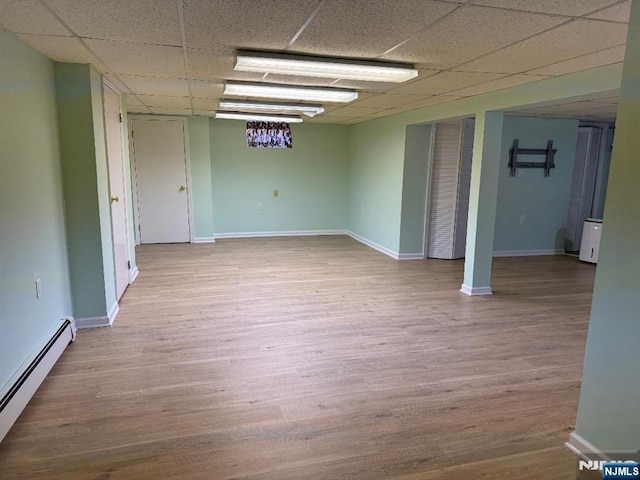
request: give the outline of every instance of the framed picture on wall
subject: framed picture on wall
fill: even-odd
[[[250,121],[246,125],[247,146],[257,148],[292,148],[292,137],[290,123],[278,122]]]

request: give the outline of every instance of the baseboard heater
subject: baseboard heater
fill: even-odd
[[[11,427],[15,422],[48,374],[65,349],[75,338],[75,327],[71,319],[64,319],[53,335],[42,348],[28,359],[18,373],[9,381],[7,385],[0,393],[0,442],[5,437]]]

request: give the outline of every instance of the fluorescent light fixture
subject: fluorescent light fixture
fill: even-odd
[[[345,79],[378,82],[388,82],[401,83],[416,77],[419,71],[410,64],[350,59],[333,58],[299,55],[280,54],[267,52],[245,51],[236,52],[236,61],[234,69],[240,71],[293,75],[313,77]]]
[[[236,112],[216,111],[215,118],[241,120],[278,122],[295,123],[300,123],[304,120],[298,116],[267,114],[260,114],[245,112]]]
[[[226,100],[220,100],[219,107],[226,110],[252,111],[263,112],[299,112],[307,116],[311,117],[324,112],[324,108],[320,105],[302,104],[303,103],[260,102],[237,100]]]
[[[354,100],[358,98],[358,92],[353,90],[330,88],[298,86],[265,83],[235,82],[229,81],[225,83],[224,94],[229,95],[251,97],[285,99],[307,101],[346,103]]]

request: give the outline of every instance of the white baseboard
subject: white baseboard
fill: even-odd
[[[462,284],[460,291],[465,294],[471,296],[484,296],[493,295],[492,290],[490,286],[476,287],[472,287],[465,284]]]
[[[139,274],[139,270],[137,266],[133,266],[135,267],[133,269],[129,271],[129,284],[132,284],[137,278]]]
[[[424,258],[424,254],[422,253],[401,253],[397,254],[397,259],[400,260],[423,260]]]
[[[584,460],[591,460],[598,459],[606,461],[611,460],[606,454],[575,432],[575,431],[570,433],[569,437],[569,441],[565,443],[566,447],[580,458]]]
[[[196,237],[193,239],[193,243],[199,244],[204,243],[215,243],[215,237]]]
[[[513,250],[493,251],[493,257],[511,257],[534,256],[540,256],[561,255],[565,253],[564,249],[544,249],[540,250]]]
[[[76,318],[75,322],[78,329],[86,329],[106,327],[112,326],[119,311],[119,306],[116,301],[109,310],[106,316],[96,317],[92,317]]]
[[[369,247],[394,259],[399,260],[399,253],[389,249],[359,235],[351,231],[346,231],[345,233],[352,238],[365,245],[369,246]]]
[[[0,390],[0,441],[2,440],[35,393],[41,384],[71,341],[75,338],[72,325],[67,319],[62,319],[52,331],[49,339],[30,355],[13,377]]]
[[[284,237],[307,236],[334,235],[344,235],[348,233],[344,230],[305,230],[301,231],[277,231],[255,232],[244,232],[218,233],[214,234],[214,239],[239,238],[248,238],[271,237]]]

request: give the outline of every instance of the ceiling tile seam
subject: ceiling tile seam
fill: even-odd
[[[87,40],[94,40],[106,42],[122,43],[127,44],[141,45],[150,46],[155,46],[175,48],[181,48],[181,45],[170,44],[156,43],[145,42],[135,41],[124,39],[112,39],[99,37],[85,36],[77,36],[80,38]]]
[[[585,54],[580,55],[564,59],[564,60],[541,66],[529,70],[525,70],[521,72],[517,72],[516,74],[526,74],[531,71],[550,67],[566,62],[579,59],[580,58],[599,53],[615,48],[618,48],[622,46],[626,46],[626,41],[625,43],[613,46],[608,47]],[[554,76],[561,76],[567,74],[562,74],[560,75],[551,75]],[[619,63],[619,61],[614,61],[613,63]],[[592,68],[588,68],[583,70],[589,70]],[[539,74],[530,74],[533,75],[541,75]],[[598,67],[593,67],[594,68]]]
[[[183,60],[187,82],[190,106],[193,114],[194,107],[193,103],[192,86],[192,80],[189,67],[188,58],[188,53],[186,37],[186,30],[184,16],[184,6],[182,0],[176,0],[177,4],[178,14],[181,36],[183,56]]]
[[[572,15],[557,13],[545,12],[512,8],[502,6],[490,5],[475,4],[471,4],[471,6],[478,8],[493,10],[498,10],[512,12],[523,13],[535,15],[540,16],[544,16],[556,18],[563,18],[569,20],[573,20],[581,18],[594,12],[591,12],[580,15]],[[610,5],[603,8],[609,8],[613,5]]]
[[[430,29],[451,15],[467,6],[468,2],[464,4],[461,4],[444,15],[438,18],[423,28],[417,31],[412,34],[407,38],[389,49],[381,54],[378,58],[383,57],[388,54],[392,52],[411,40],[421,33]]]
[[[612,3],[608,5],[594,10],[579,17],[580,18],[586,17],[602,11],[613,7],[620,4],[624,3],[626,0],[619,0],[617,1]],[[604,21],[608,21],[612,23],[621,23],[619,22],[615,22],[607,20],[601,20]],[[595,20],[599,20],[601,19],[597,19]],[[625,22],[623,23],[627,23],[629,22]]]
[[[556,15],[555,16],[565,18],[568,20],[559,24],[525,38],[499,48],[495,50],[481,55],[443,71],[456,71],[457,68],[482,58],[498,52],[504,49],[509,48],[522,42],[526,41],[555,29],[566,25],[576,20],[598,12],[624,2],[625,0],[619,0],[619,1],[576,17]],[[400,85],[389,90],[388,92],[391,93],[395,90],[401,87]],[[500,8],[498,7],[479,6],[485,8]],[[534,70],[538,68],[544,68],[550,65],[546,65],[530,70]],[[502,73],[500,72],[481,72],[484,73]],[[527,72],[527,70],[520,72],[514,74],[517,74]],[[602,21],[597,19],[589,19],[596,21]],[[451,12],[448,15],[458,10],[456,9]],[[543,14],[541,15],[553,16],[549,14]],[[615,48],[613,47],[608,47],[602,50],[606,50],[608,48]],[[467,6],[469,3],[460,6]],[[566,59],[562,61],[571,60],[572,59]],[[609,22],[612,23],[620,23],[618,22]],[[521,10],[513,10],[516,11],[523,11]],[[538,12],[531,12],[536,13],[541,14]],[[577,58],[579,57],[572,57]]]
[[[132,91],[129,87],[114,70],[109,67],[107,63],[102,60],[86,43],[61,17],[55,9],[49,4],[47,0],[40,0],[40,2],[54,17],[59,22],[76,38],[89,53],[103,65],[109,69],[109,73],[115,77],[129,92],[120,92],[124,94],[132,94]],[[149,107],[136,96],[138,95],[134,95],[141,104],[150,111]]]
[[[320,0],[318,4],[303,23],[288,43],[284,50],[288,50],[290,48],[309,25],[325,4],[326,4],[327,0]]]
[[[566,21],[562,22],[559,24],[554,26],[531,35],[527,37],[503,46],[499,48],[489,52],[483,54],[479,56],[464,62],[443,71],[455,71],[460,67],[501,51],[521,43],[532,39],[540,35],[544,34],[561,27],[569,24],[576,21],[578,19],[571,17]],[[485,73],[505,73],[503,72],[482,72]]]

